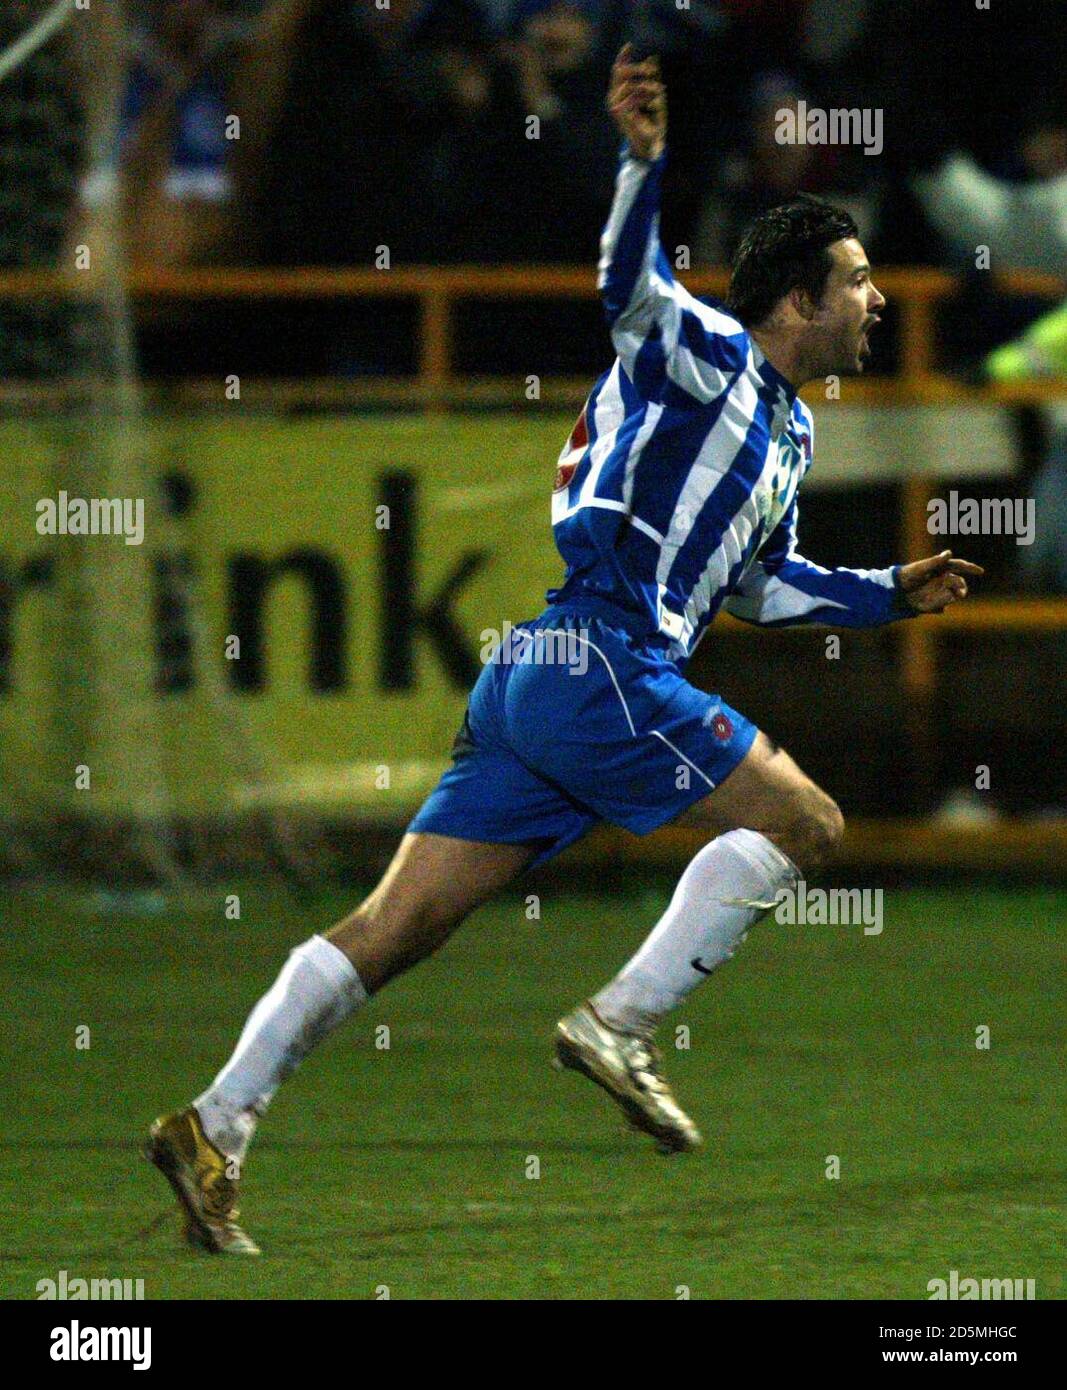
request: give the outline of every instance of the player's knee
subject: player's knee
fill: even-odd
[[[840,842],[844,831],[844,818],[840,809],[832,798],[812,783],[792,800],[780,840],[780,846],[802,873],[810,873],[820,868],[830,857]]]
[[[820,789],[814,787],[805,811],[805,831],[802,869],[809,870],[819,868],[829,859],[840,843],[844,832],[844,816],[835,801]]]
[[[330,938],[351,960],[367,988],[373,992],[390,979],[434,953],[446,940],[464,916],[437,898],[399,904],[375,899],[373,895],[329,934]]]

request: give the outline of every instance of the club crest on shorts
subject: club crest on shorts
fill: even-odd
[[[715,738],[723,742],[727,742],[732,738],[734,731],[732,722],[726,714],[720,710],[711,710],[704,718],[705,725],[710,728]]]

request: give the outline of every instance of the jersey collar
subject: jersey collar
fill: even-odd
[[[765,355],[754,338],[750,336],[749,340],[755,368],[762,380],[777,391],[784,393],[790,407],[796,398],[798,392],[786,378],[773,365]]]

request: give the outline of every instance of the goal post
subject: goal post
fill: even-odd
[[[18,1],[0,10],[0,274],[0,644],[0,874],[60,873],[118,886],[146,885],[181,890],[234,862],[303,880],[322,852],[315,820],[283,809],[272,792],[272,752],[222,678],[224,633],[212,629],[197,587],[194,536],[166,484],[172,433],[148,408],[137,365],[136,337],[123,232],[124,174],[120,157],[132,7],[112,0],[62,6]],[[199,687],[191,693],[167,677],[184,643],[195,647]]]

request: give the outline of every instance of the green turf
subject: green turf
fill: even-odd
[[[224,1262],[180,1249],[162,1183],[134,1147],[148,1120],[199,1090],[224,1058],[249,1007],[273,978],[286,950],[343,905],[326,902],[313,923],[275,894],[249,890],[239,923],[221,913],[100,918],[60,895],[9,900],[3,946],[5,1065],[0,1293],[31,1298],[41,1277],[143,1277],[146,1297],[371,1297],[384,1284],[393,1297],[673,1298],[684,1284],[694,1297],[921,1298],[934,1277],[1035,1278],[1038,1298],[1064,1297],[1064,898],[1047,891],[903,891],[886,893],[884,934],[865,938],[859,928],[763,926],[673,1020],[691,1027],[691,1050],[668,1048],[667,1071],[709,1140],[700,1154],[664,1160],[628,1133],[600,1092],[547,1066],[553,1020],[623,961],[666,900],[664,885],[622,898],[542,889],[541,921],[528,922],[519,896],[482,911],[438,957],[396,984],[315,1054],[277,1098],[248,1164],[243,1216],[266,1252],[260,1261]],[[75,1027],[89,1025],[91,1048],[75,1050]],[[975,1027],[990,1026],[990,1050],[975,1049]],[[389,1051],[373,1045],[378,1024],[391,1028]],[[827,1156],[840,1157],[840,1180],[826,1179]],[[526,1176],[529,1156],[539,1159],[540,1178]]]

